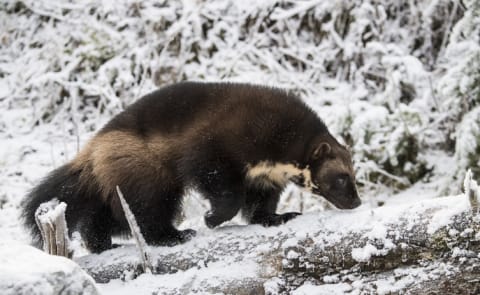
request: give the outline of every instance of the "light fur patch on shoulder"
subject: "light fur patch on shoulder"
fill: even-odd
[[[284,187],[291,181],[308,189],[311,190],[313,184],[311,180],[311,172],[306,168],[301,170],[297,165],[289,163],[274,163],[266,161],[262,161],[255,165],[247,165],[247,171],[246,175],[247,179],[265,186],[277,186]]]

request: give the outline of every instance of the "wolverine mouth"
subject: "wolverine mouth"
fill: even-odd
[[[336,207],[339,209],[351,209],[348,205],[344,204],[341,202],[340,202],[334,198],[330,199],[326,199]]]
[[[357,198],[345,200],[344,198],[340,200],[337,199],[339,198],[326,199],[338,208],[341,209],[353,209],[358,207],[361,205],[361,201],[357,196]]]
[[[317,190],[314,190],[313,193],[317,195],[322,196],[337,208],[340,209],[353,209],[358,207],[362,204],[360,198],[356,197],[352,198],[339,197],[335,197],[327,196],[323,194]]]

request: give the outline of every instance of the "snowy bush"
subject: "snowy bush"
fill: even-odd
[[[393,187],[404,188],[422,178],[428,171],[428,165],[422,157],[421,152],[421,144],[418,138],[418,130],[423,126],[422,117],[418,111],[402,104],[392,114],[385,106],[375,106],[365,103],[353,104],[351,113],[362,114],[351,118],[351,122],[342,133],[350,139],[354,153],[354,160],[357,164],[357,176],[360,182],[367,185],[379,181]]]
[[[465,175],[465,171],[470,168],[475,176],[480,176],[480,105],[470,112],[464,116],[462,122],[457,126],[455,153],[455,157],[458,163],[458,172],[460,176]]]
[[[444,113],[441,127],[445,135],[446,143],[445,150],[454,151],[458,169],[452,169],[452,176],[459,181],[456,186],[449,190],[457,191],[465,174],[466,169],[471,168],[475,175],[480,175],[479,164],[480,153],[479,144],[480,133],[478,127],[480,120],[479,114],[480,94],[480,3],[476,1],[468,1],[467,5],[470,9],[466,10],[465,15],[453,29],[444,59],[439,66],[445,73],[439,80],[438,86],[436,87],[437,93],[442,99],[440,106]]]

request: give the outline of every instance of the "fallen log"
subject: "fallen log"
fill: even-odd
[[[340,211],[330,211],[300,216],[284,225],[272,228],[251,225],[245,226],[233,226],[201,231],[194,239],[184,244],[173,247],[153,247],[151,253],[155,275],[177,274],[188,277],[193,270],[197,273],[181,288],[168,289],[170,293],[190,291],[223,292],[241,294],[260,293],[286,293],[308,282],[316,285],[329,283],[328,278],[334,276],[337,281],[353,281],[347,277],[386,273],[400,267],[421,267],[441,261],[450,264],[452,270],[461,261],[468,261],[471,265],[478,264],[477,254],[480,250],[480,218],[477,211],[473,211],[469,201],[470,196],[462,195],[440,198],[392,207],[382,207],[372,210]],[[142,262],[135,253],[135,246],[125,246],[96,255],[89,255],[75,260],[98,282],[107,282],[113,279],[132,279],[141,274]],[[211,285],[212,280],[223,283]]]
[[[390,207],[386,206],[372,210],[331,211],[301,216],[282,226],[270,228],[258,226],[227,226],[213,230],[203,229],[191,242],[173,247],[149,247],[148,255],[140,233],[135,245],[128,245],[96,255],[89,255],[75,259],[97,282],[104,283],[113,279],[130,280],[142,275],[148,268],[155,275],[177,275],[179,279],[186,279],[185,283],[173,286],[159,285],[155,287],[157,291],[180,294],[190,291],[234,293],[238,294],[287,293],[293,290],[301,290],[304,285],[341,284],[335,288],[354,288],[356,280],[363,291],[377,292],[376,280],[393,280],[403,282],[403,287],[411,287],[410,292],[425,290],[431,292],[454,281],[467,294],[479,288],[479,280],[473,278],[480,276],[480,218],[478,207],[480,191],[471,174],[467,173],[465,184],[465,194]],[[44,250],[51,254],[69,256],[67,230],[65,222],[65,204],[56,201],[43,204],[37,211],[36,217],[44,240]],[[445,271],[426,280],[403,281],[409,272],[434,272],[439,267]],[[136,255],[139,249],[142,255]]]

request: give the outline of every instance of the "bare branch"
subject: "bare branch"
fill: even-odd
[[[128,204],[125,199],[119,187],[120,186],[116,186],[117,193],[118,195],[128,223],[131,231],[132,235],[133,236],[141,258],[143,271],[147,273],[152,273],[153,267],[150,259],[150,255],[148,252],[148,247],[137,223],[134,215],[131,211]]]
[[[465,193],[468,197],[469,202],[472,210],[472,212],[477,213],[479,212],[479,188],[477,183],[473,178],[473,174],[470,168],[468,170],[465,177],[464,183],[464,187]]]

